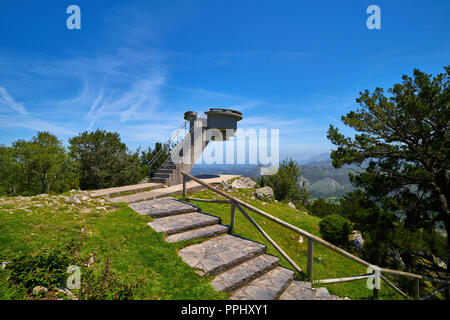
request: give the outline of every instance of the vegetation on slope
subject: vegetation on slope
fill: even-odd
[[[68,265],[78,265],[81,269],[81,288],[69,290],[79,299],[220,299],[227,298],[226,294],[214,291],[207,278],[200,277],[178,257],[176,250],[185,243],[172,245],[165,242],[162,235],[154,231],[145,224],[152,219],[141,215],[124,205],[108,207],[102,199],[94,200],[79,192],[54,196],[22,197],[0,198],[0,262],[13,262],[0,271],[0,299],[70,299],[71,296],[57,288],[66,286]],[[48,286],[49,291],[46,295],[34,296],[32,292],[33,288],[39,286]]]
[[[319,226],[320,218],[308,214],[300,208],[297,210],[282,202],[266,202],[255,199],[252,195],[253,189],[238,189],[232,195],[272,215],[315,235],[320,237]],[[367,272],[366,268],[330,250],[319,245],[314,246],[314,279],[325,279],[346,277],[364,274]],[[273,222],[247,210],[245,211],[261,226],[300,267],[306,270],[307,260],[307,239]],[[268,253],[280,257],[282,266],[293,269],[291,265],[285,260],[242,214],[236,211],[234,234],[265,244]],[[352,299],[373,299],[373,292],[366,287],[366,280],[336,284],[326,286],[330,293],[342,297],[348,297]],[[230,224],[230,205],[200,202],[192,201],[204,212],[218,216],[222,219],[223,224]],[[404,299],[386,285],[382,286],[380,294],[380,299]],[[207,190],[188,195],[196,198],[215,199],[222,199],[217,194]],[[297,273],[296,278],[301,279]]]

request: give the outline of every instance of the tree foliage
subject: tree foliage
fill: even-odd
[[[320,217],[324,217],[328,215],[340,213],[340,207],[337,205],[326,200],[322,198],[319,198],[311,202],[308,202],[307,207],[308,210],[314,215]]]
[[[121,142],[120,135],[116,132],[108,132],[98,129],[94,132],[84,132],[68,140],[71,146],[69,146],[70,154],[76,162],[80,183],[81,189],[94,189],[105,188],[137,183],[140,177],[140,169],[139,154],[130,152],[125,144]]]
[[[147,177],[153,175],[162,165],[170,156],[171,147],[167,144],[163,144],[157,141],[154,148],[149,147],[145,150],[141,152],[140,160],[141,162],[141,177]],[[155,159],[155,161],[151,160]],[[159,157],[156,159],[154,158]]]
[[[361,108],[342,117],[343,123],[356,131],[354,138],[344,136],[337,128],[331,125],[328,131],[328,137],[337,148],[331,154],[333,165],[337,168],[347,164],[368,165],[363,172],[350,176],[352,183],[357,187],[365,190],[365,196],[372,201],[372,209],[377,205],[385,213],[400,212],[404,218],[404,227],[411,229],[425,228],[431,231],[437,222],[443,222],[448,234],[450,230],[450,213],[449,209],[450,195],[450,135],[449,131],[450,121],[450,66],[446,66],[444,72],[433,77],[415,69],[412,77],[404,75],[402,83],[393,85],[386,96],[383,89],[377,87],[372,94],[367,90],[361,93],[357,101]],[[372,210],[371,217],[377,217]]]
[[[260,183],[261,186],[270,186],[273,190],[275,199],[282,201],[288,201],[299,202],[304,205],[309,197],[309,193],[298,185],[298,180],[302,172],[298,165],[294,160],[285,158],[280,164],[278,170],[275,174],[266,176],[261,176]]]
[[[16,194],[19,184],[21,180],[22,172],[22,168],[17,159],[17,152],[14,148],[5,146],[0,146],[0,187],[2,188],[1,193],[5,193],[13,195],[17,195]]]
[[[47,132],[38,132],[36,136],[29,141],[19,140],[13,143],[12,147],[6,147],[2,146],[0,149],[0,172],[4,193],[13,194],[30,194],[54,192],[60,192],[69,187],[75,187],[77,182],[72,169],[73,165],[67,153],[60,140],[55,136]]]
[[[319,229],[322,236],[324,240],[328,241],[335,245],[343,248],[347,248],[349,241],[349,235],[352,231],[352,227],[350,221],[338,214],[332,214],[328,215],[321,220],[319,224]]]

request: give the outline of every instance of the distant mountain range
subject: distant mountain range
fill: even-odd
[[[192,169],[190,173],[195,176],[198,175],[204,175],[225,174],[229,174],[240,175],[256,179],[260,177],[260,171],[261,165],[226,165],[222,164],[204,165],[195,165]]]
[[[352,170],[350,167],[344,167],[337,169],[332,166],[331,160],[321,160],[308,163],[299,167],[302,169],[302,175],[299,179],[299,185],[304,187],[311,192],[311,198],[322,198],[339,197],[344,195],[354,189],[349,180],[348,175]]]
[[[299,185],[311,192],[311,198],[337,198],[342,196],[354,189],[349,180],[348,173],[352,171],[353,167],[345,167],[337,169],[333,167],[328,153],[318,155],[309,159],[310,161],[300,165],[299,166],[302,170],[302,174],[299,180]],[[197,175],[232,174],[242,175],[248,177],[256,179],[260,177],[260,165],[195,165],[190,174]]]
[[[320,162],[325,162],[330,161],[330,153],[328,152],[324,152],[326,153],[321,153],[310,157],[306,159],[296,161],[301,165],[309,165],[313,163]]]

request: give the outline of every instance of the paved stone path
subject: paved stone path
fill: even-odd
[[[183,188],[183,184],[176,184],[178,185],[167,186],[143,192],[111,198],[108,200],[111,202],[122,202],[133,203],[143,201],[156,199],[166,197],[170,195],[177,195],[182,194]],[[241,177],[238,175],[219,175],[213,178],[201,179],[206,182],[214,185],[232,179],[236,177]],[[200,185],[194,181],[188,181],[186,184],[186,188],[188,192],[193,192],[198,191],[204,189],[204,186]]]
[[[175,242],[184,240],[204,238],[203,242],[183,248],[179,252],[179,256],[201,276],[214,275],[212,282],[213,287],[217,290],[231,292],[230,300],[270,300],[274,299],[287,300],[339,300],[340,298],[329,294],[326,288],[312,288],[310,282],[294,281],[294,271],[279,266],[279,258],[265,253],[266,247],[262,244],[233,235],[227,234],[229,227],[221,224],[220,218],[201,212],[199,208],[191,204],[169,197],[153,200],[149,200],[131,204],[130,207],[141,214],[151,216],[154,220],[147,224],[155,230],[164,234],[167,242]]]
[[[104,189],[94,190],[89,192],[89,193],[91,197],[106,196],[114,196],[119,195],[126,192],[133,192],[135,193],[144,191],[148,191],[151,189],[161,188],[163,184],[159,183],[149,182],[151,183],[145,183],[133,185],[118,187]]]

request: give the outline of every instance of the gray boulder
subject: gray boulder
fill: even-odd
[[[294,209],[296,209],[296,205],[295,207],[294,203],[290,202],[289,201],[288,206]]]
[[[149,178],[146,178],[142,179],[142,180],[138,182],[138,184],[142,184],[149,183],[150,182]]]
[[[46,295],[48,291],[49,290],[45,287],[41,286],[38,286],[34,287],[32,292],[34,296],[42,295]]]
[[[253,193],[256,197],[262,200],[265,199],[273,199],[274,193],[273,194],[273,189],[270,187],[261,187],[263,188],[256,189]]]
[[[361,254],[364,241],[364,240],[361,233],[360,232],[355,230],[356,231],[353,231],[350,237],[351,241],[352,242],[355,249],[359,254],[360,252]]]
[[[221,188],[225,191],[231,192],[232,190],[233,192],[233,189],[231,185],[228,181],[223,181],[221,184]]]
[[[397,250],[393,247],[389,247],[387,251],[387,258],[391,264],[395,265],[401,269],[401,270],[405,270],[406,268],[406,266],[401,256]]]
[[[249,178],[245,177],[241,177],[233,181],[231,185],[232,188],[242,189],[253,188],[256,184],[256,182]]]

